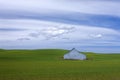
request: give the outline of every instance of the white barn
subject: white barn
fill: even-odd
[[[64,59],[68,59],[81,60],[86,60],[86,55],[83,54],[78,51],[74,48],[70,51],[70,52],[64,55]]]

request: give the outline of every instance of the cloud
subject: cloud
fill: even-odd
[[[63,25],[63,26],[61,25],[60,26],[56,26],[53,24],[53,26],[52,25],[48,27],[46,27],[45,28],[44,27],[38,31],[36,31],[37,32],[31,33],[29,34],[30,37],[38,38],[39,36],[44,36],[46,40],[52,39],[52,38],[58,38],[61,37],[62,35],[70,33],[74,31],[74,27],[71,26],[65,26]],[[54,27],[53,26],[54,26]],[[64,39],[65,39],[65,38]]]
[[[8,0],[3,0],[5,1],[0,1],[0,18],[2,22],[1,22],[0,26],[2,26],[5,24],[9,23],[10,22],[6,22],[8,18],[9,19],[25,19],[38,20],[42,20],[55,22],[69,24],[82,25],[89,26],[93,26],[104,27],[109,28],[120,29],[119,27],[120,23],[120,14],[119,16],[120,10],[117,8],[120,7],[119,3],[120,3],[119,1],[107,1],[93,0],[87,1],[89,0],[82,1],[84,0],[75,1],[61,0],[63,1],[49,0],[35,0],[26,1],[22,0],[18,1],[19,0],[13,0],[9,2]],[[87,7],[86,5],[87,3]],[[3,21],[4,19],[5,21]],[[57,7],[58,6],[60,7]],[[16,23],[17,25],[17,22]]]
[[[103,47],[112,46],[120,46],[120,40],[119,42],[120,34],[120,27],[119,29],[120,21],[120,10],[118,9],[120,6],[119,4],[120,2],[111,0],[112,1],[104,0],[75,0],[70,0],[72,1],[64,0],[57,1],[55,0],[31,0],[27,1],[23,0],[10,0],[12,1],[6,0],[0,0],[0,48],[29,48],[27,49],[36,48],[70,48],[74,47],[78,48],[84,46],[89,50],[90,47],[86,47],[88,46],[105,46]],[[94,47],[93,48],[92,50],[94,50]]]
[[[55,38],[63,36],[64,34],[68,34],[74,31],[74,27],[68,26],[64,27],[66,26],[57,26],[55,27],[49,27],[51,28],[47,27],[49,28],[43,30],[43,31],[40,32],[40,34],[45,36],[47,40],[48,39]]]
[[[40,24],[36,26],[33,26],[38,22],[33,20],[34,21],[25,20],[21,21],[21,20],[17,22],[20,23],[23,25],[26,25],[22,28],[24,29],[24,28],[28,29],[25,31],[13,32],[14,33],[10,32],[4,33],[5,32],[0,32],[0,44],[1,42],[0,48],[15,49],[29,49],[46,48],[59,48],[70,49],[73,47],[83,50],[94,51],[98,50],[97,52],[101,51],[101,48],[99,51],[99,47],[98,48],[94,50],[93,47],[88,47],[86,46],[120,46],[119,41],[120,35],[119,31],[107,28],[96,27],[88,26],[76,25],[72,25],[60,23],[53,22],[40,21],[38,21],[40,23]],[[19,24],[17,25],[15,20],[15,26],[13,26],[14,28],[17,26],[19,26]],[[29,28],[29,26],[32,22],[33,25],[31,26]],[[85,45],[86,47],[86,49],[84,49],[84,47]],[[106,51],[107,49],[106,53],[108,50],[107,48]],[[117,49],[113,50],[114,51]],[[103,49],[105,50],[105,48]]]
[[[9,32],[5,33],[6,32],[1,32],[0,35],[1,37],[5,37],[0,39],[11,40],[12,40],[20,38],[27,37],[36,38],[41,40],[48,39],[54,39],[55,37],[55,40],[62,41],[69,39],[70,40],[74,40],[72,41],[77,40],[75,41],[79,40],[90,39],[95,39],[100,38],[102,40],[114,39],[116,35],[118,38],[120,35],[119,31],[112,29],[108,28],[96,27],[89,26],[75,25],[60,23],[46,21],[34,20],[28,20],[22,19],[24,20],[7,20],[8,23],[6,25],[6,21],[5,24],[1,24],[5,27],[9,29],[10,28],[14,28],[18,27],[21,29],[26,29],[22,31],[13,32]],[[23,27],[20,28],[20,26],[21,26]],[[11,26],[13,27],[8,27]]]
[[[19,38],[16,40],[22,41],[26,40],[30,40],[30,38]]]
[[[46,13],[50,12],[53,13],[57,11],[55,10],[59,11],[63,11],[62,12],[66,11],[79,12],[93,14],[100,14],[111,15],[115,15],[120,16],[120,9],[119,11],[120,4],[119,6],[120,1],[116,0],[112,1],[114,0],[110,1],[112,0],[86,0],[82,1],[84,0],[78,0],[80,1],[76,0],[72,1],[64,0],[59,1],[53,0],[31,0],[27,1],[23,0],[10,0],[12,1],[6,0],[0,0],[0,12],[6,11],[10,12],[8,11],[16,11],[14,12],[19,13],[19,11],[33,12],[40,13]]]
[[[25,29],[13,28],[0,28],[0,31],[6,31],[4,32],[9,31],[24,31]]]
[[[14,20],[15,21],[16,19],[16,25],[17,23],[18,18],[19,20],[22,19],[22,20],[24,19],[37,20],[35,21],[40,20],[55,22],[69,24],[81,25],[90,26],[94,26],[110,28],[119,29],[120,21],[120,17],[107,15],[102,15],[90,14],[77,12],[63,11],[65,12],[61,11],[57,11],[53,13],[55,14],[51,13],[49,13],[49,12],[45,14],[33,12],[17,12],[19,13],[13,12],[11,14],[11,10],[10,12],[4,12],[4,10],[2,15],[2,12],[0,13],[1,23],[0,25],[3,26],[4,24],[8,24],[9,23],[8,19]]]
[[[101,34],[91,34],[90,36],[94,38],[102,38],[104,36]]]
[[[26,29],[24,30],[16,31],[4,32],[0,32],[0,48],[21,48],[21,49],[25,48],[29,49],[44,48],[62,48],[66,49],[74,47],[78,48],[82,46],[116,46],[120,46],[120,42],[118,41],[120,37],[120,32],[116,30],[109,28],[98,27],[79,25],[75,25],[60,23],[46,21],[34,20],[24,20],[26,19],[20,20],[22,19],[13,20],[9,19],[11,20],[6,20],[6,22],[1,25],[4,26],[0,28],[2,28],[5,27],[9,29],[10,28],[17,28],[17,27],[21,29]],[[88,50],[90,49],[88,48],[87,48]]]

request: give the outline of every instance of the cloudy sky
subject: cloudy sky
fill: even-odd
[[[120,1],[118,0],[0,0],[0,48],[7,49],[32,49],[51,48],[70,49],[74,47],[81,51],[103,52],[120,52]]]

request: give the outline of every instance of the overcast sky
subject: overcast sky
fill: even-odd
[[[71,49],[74,47],[81,51],[103,52],[120,52],[120,1],[118,0],[58,0],[7,0],[0,0],[0,48],[7,49],[33,49],[50,48]]]

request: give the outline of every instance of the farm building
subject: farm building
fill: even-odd
[[[86,55],[83,54],[78,51],[74,48],[72,50],[71,49],[69,53],[68,51],[68,53],[64,55],[64,59],[68,59],[81,60],[85,60],[86,59]]]

